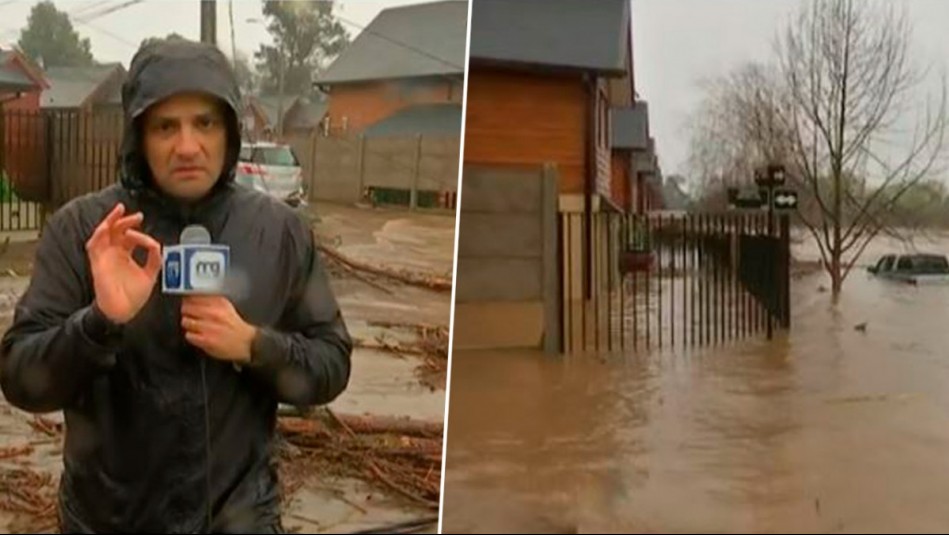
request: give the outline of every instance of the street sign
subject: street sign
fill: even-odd
[[[798,195],[796,191],[789,189],[775,189],[772,202],[772,205],[775,210],[784,210],[784,211],[797,209],[798,203]]]
[[[754,180],[757,185],[764,187],[778,187],[784,185],[786,178],[786,173],[784,167],[779,164],[772,164],[763,168],[759,168],[754,171]]]

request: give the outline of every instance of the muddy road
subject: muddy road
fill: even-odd
[[[821,272],[803,276],[792,283],[792,330],[773,341],[754,340],[700,350],[550,359],[532,352],[456,353],[453,357],[443,528],[455,532],[491,532],[504,529],[520,532],[769,532],[942,531],[949,523],[949,512],[942,502],[949,491],[949,314],[949,286],[919,287],[878,280],[859,269],[848,279],[839,306],[833,307]],[[881,240],[869,249],[866,263],[902,245]],[[949,251],[949,240],[914,244],[920,250]],[[803,243],[794,247],[796,257],[816,260],[816,250]]]

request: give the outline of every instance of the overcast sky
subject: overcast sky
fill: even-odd
[[[665,174],[685,173],[689,134],[685,124],[704,96],[698,82],[725,72],[745,62],[773,58],[774,35],[805,0],[631,0],[636,83],[640,96],[650,102],[650,124]],[[83,15],[111,5],[121,5],[129,0],[54,0],[57,7],[74,15],[74,24],[80,33],[91,40],[94,55],[100,61],[119,61],[126,65],[142,39],[177,32],[194,39],[199,35],[199,0],[147,0],[88,22],[82,22]],[[917,59],[949,72],[949,0],[889,0],[901,3],[907,10],[914,28],[913,45]],[[262,42],[271,42],[263,24],[247,20],[261,17],[261,0],[232,0],[236,48],[250,55]],[[342,0],[340,13],[347,28],[354,36],[386,7],[419,3],[427,0]],[[15,42],[34,2],[30,0],[0,0],[0,47]],[[218,0],[218,38],[223,50],[230,53],[229,1]],[[934,78],[929,89],[937,89]]]
[[[775,34],[803,2],[799,0],[632,0],[634,62],[637,90],[641,97],[649,102],[651,132],[655,138],[662,168],[666,175],[679,172],[684,174],[689,135],[684,123],[699,104],[703,95],[697,84],[700,79],[726,72],[746,61],[772,59]],[[905,6],[914,29],[913,49],[918,59],[949,72],[949,0],[893,0]],[[938,79],[932,77],[929,90],[938,89]]]
[[[146,0],[88,22],[82,22],[83,16],[113,6],[125,4],[129,0],[53,0],[57,8],[71,14],[74,26],[81,36],[90,38],[94,57],[100,62],[120,62],[127,66],[138,45],[144,38],[177,32],[185,37],[197,40],[200,35],[199,20],[200,2],[196,0]],[[262,0],[233,0],[234,36],[237,50],[250,54],[262,43],[272,41],[263,23],[247,21],[254,18],[262,19]],[[383,8],[395,6],[422,3],[426,0],[341,0],[338,13],[351,36],[358,34]],[[37,2],[30,0],[0,0],[0,47],[8,46],[18,41],[20,29],[25,26],[31,7]],[[230,56],[231,37],[229,19],[229,0],[218,0],[218,41],[222,49]]]

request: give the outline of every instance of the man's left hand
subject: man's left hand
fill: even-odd
[[[234,362],[239,364],[249,362],[251,355],[251,347],[257,329],[243,320],[229,300],[221,296],[185,296],[182,301],[182,327],[187,341],[212,357],[220,360]]]

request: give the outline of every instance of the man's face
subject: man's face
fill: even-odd
[[[168,195],[186,201],[194,201],[206,196],[222,173],[226,154],[227,136],[223,112],[217,100],[210,96],[198,93],[186,93],[173,96],[154,105],[147,110],[144,119],[144,144],[146,158],[157,186]]]

